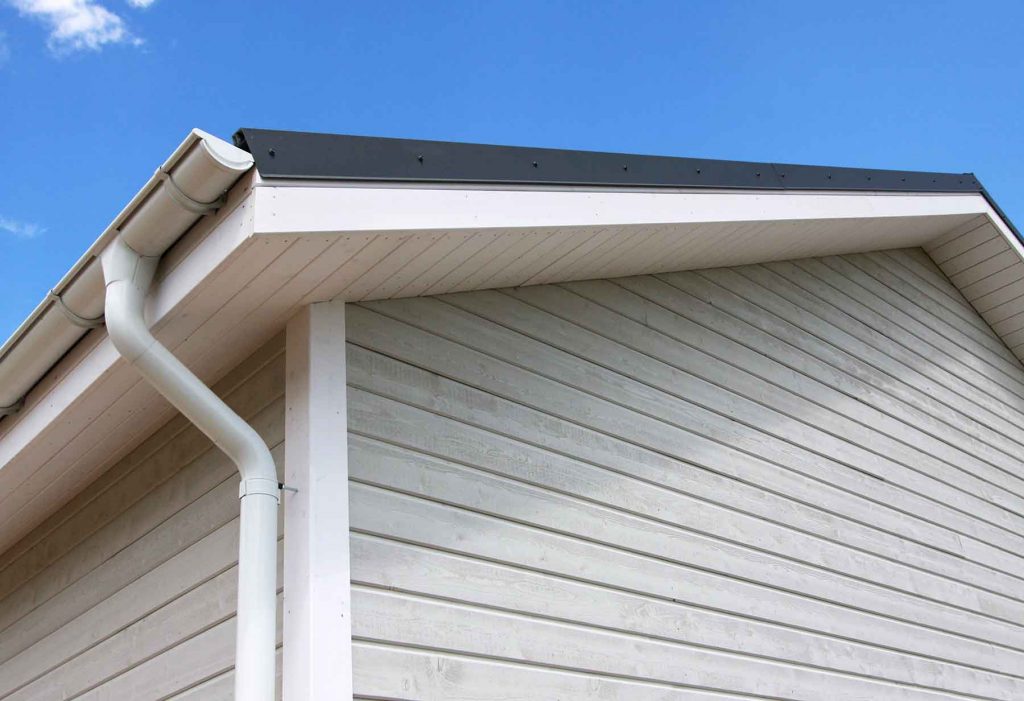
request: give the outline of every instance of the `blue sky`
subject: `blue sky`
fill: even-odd
[[[721,158],[872,167],[976,172],[1017,225],[1024,225],[1024,2],[729,2],[599,2],[247,2],[168,0],[0,0],[0,293],[0,338],[8,336],[194,125],[227,138],[240,126]]]

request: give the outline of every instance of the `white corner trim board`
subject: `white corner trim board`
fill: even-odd
[[[284,606],[283,691],[284,701],[315,701],[352,698],[352,688],[348,446],[344,302],[325,302],[307,306],[288,323],[286,338],[286,424],[284,520],[288,541],[284,556],[284,585],[286,594]]]

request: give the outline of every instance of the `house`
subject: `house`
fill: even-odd
[[[708,701],[715,699],[859,700],[1020,699],[1024,696],[1024,254],[1020,237],[974,176],[697,160],[242,129],[232,145],[197,130],[191,133],[0,351],[0,662],[0,700],[397,699]]]

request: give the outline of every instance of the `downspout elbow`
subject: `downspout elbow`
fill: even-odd
[[[106,286],[105,314],[108,335],[121,356],[140,371],[149,382],[233,460],[238,467],[243,481],[240,493],[267,493],[277,497],[278,484],[275,464],[269,450],[259,435],[175,357],[153,337],[145,321],[145,301],[160,258],[137,254],[120,237],[112,243],[102,260]]]
[[[115,348],[162,395],[230,457],[240,472],[240,517],[235,682],[235,698],[239,701],[273,701],[275,692],[276,611],[277,585],[277,511],[280,491],[274,459],[261,437],[151,334],[145,321],[145,302],[159,259],[141,255],[119,236],[104,252],[102,261],[106,285],[105,308],[107,332]]]

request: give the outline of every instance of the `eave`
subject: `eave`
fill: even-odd
[[[911,191],[900,173],[753,164],[696,165],[689,159],[634,158],[614,183],[600,168],[623,160],[619,155],[460,145],[452,145],[386,140],[354,159],[337,150],[360,151],[361,137],[330,137],[336,145],[312,151],[331,155],[313,175],[287,163],[291,146],[257,141],[275,133],[245,131],[248,145],[255,150],[257,169],[235,184],[218,214],[200,220],[165,255],[149,314],[156,335],[206,381],[215,380],[279,331],[303,305],[328,299],[363,300],[711,267],[923,245],[943,266],[979,265],[957,257],[983,244],[1007,259],[1001,270],[1021,266],[1015,284],[1024,285],[1024,248],[972,175],[915,174],[920,190]],[[171,416],[170,408],[117,357],[102,327],[89,333],[28,392],[22,411],[0,423],[0,551],[5,550]],[[446,166],[427,179],[405,178],[406,158],[426,154]],[[521,169],[561,162],[558,179],[523,180]],[[737,183],[770,171],[776,185],[761,188]],[[698,187],[681,179],[687,169],[699,170],[704,183]],[[845,187],[809,187],[827,173]],[[490,177],[473,170],[475,154],[492,168]],[[1007,303],[1022,303],[1016,297],[998,302],[996,314],[1007,314]],[[869,177],[878,190],[856,184]],[[595,175],[588,183],[579,172]]]

